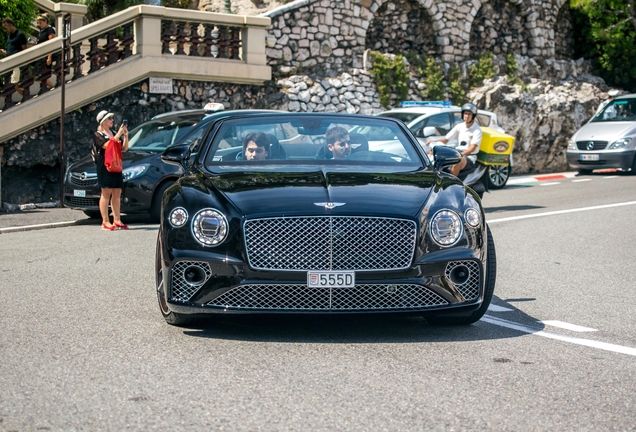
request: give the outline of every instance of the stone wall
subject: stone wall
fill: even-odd
[[[420,54],[438,53],[445,62],[463,61],[483,53],[496,51],[539,58],[552,58],[556,56],[557,38],[560,55],[566,55],[571,38],[567,36],[570,24],[559,20],[568,20],[568,3],[564,0],[494,0],[490,2],[477,0],[347,0],[340,2],[325,0],[300,0],[263,14],[273,19],[269,33],[270,47],[266,50],[269,61],[276,75],[283,76],[295,73],[320,70],[327,73],[339,73],[349,68],[361,68],[363,52],[367,49],[376,49],[382,52],[394,52],[403,49]]]

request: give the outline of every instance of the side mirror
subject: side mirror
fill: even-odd
[[[423,130],[423,135],[424,137],[428,137],[437,135],[437,130],[436,128],[431,126],[432,127],[425,127]]]
[[[439,172],[443,167],[456,164],[461,162],[462,158],[461,154],[455,149],[440,145],[433,148],[434,166],[436,171]]]
[[[190,154],[190,145],[177,145],[169,147],[165,150],[163,152],[161,156],[161,160],[169,164],[178,165],[185,171],[186,167]]]

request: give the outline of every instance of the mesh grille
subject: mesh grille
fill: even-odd
[[[189,301],[204,283],[208,281],[211,276],[211,270],[209,265],[207,262],[185,261],[179,261],[173,265],[171,276],[171,296],[172,300],[183,301]],[[189,283],[185,278],[185,270],[191,266],[197,267],[203,271],[205,276],[201,282],[194,284]]]
[[[83,186],[81,187],[97,186],[98,183],[96,174],[85,175],[81,173],[71,173],[70,178],[70,182],[72,185]]]
[[[416,309],[449,304],[442,297],[423,286],[412,284],[379,284],[357,285],[353,288],[309,288],[305,285],[261,285],[242,285],[230,290],[208,303],[208,305],[232,309],[281,310],[337,311],[382,310],[401,310]]]
[[[479,296],[480,282],[480,265],[475,261],[464,260],[466,261],[452,261],[447,264],[445,271],[445,277],[459,292],[463,296],[465,300],[471,300],[475,299]],[[467,267],[469,271],[469,275],[466,281],[460,284],[451,281],[450,277],[452,270],[461,265]]]
[[[409,267],[414,253],[416,234],[416,225],[414,221],[396,219],[357,217],[299,217],[297,218],[279,218],[251,220],[245,223],[246,244],[249,262],[252,268],[271,270],[379,270],[402,269]]]
[[[592,151],[605,149],[608,143],[607,141],[578,141],[576,142],[578,150],[588,150]],[[588,145],[591,143],[593,144],[590,146]],[[588,146],[592,147],[593,148],[588,148]]]
[[[99,198],[92,198],[70,197],[66,196],[64,200],[65,204],[68,204],[73,206],[84,207],[99,207]]]

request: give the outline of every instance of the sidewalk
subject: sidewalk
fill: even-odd
[[[65,208],[34,208],[36,209],[8,212],[4,211],[0,211],[0,234],[11,232],[51,228],[81,224],[99,224],[99,220],[92,220],[85,215],[82,211]]]

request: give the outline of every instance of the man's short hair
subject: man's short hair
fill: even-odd
[[[261,132],[255,133],[250,133],[244,138],[243,143],[243,152],[245,152],[248,144],[252,141],[259,147],[264,147],[269,153],[269,148],[270,144],[269,139],[265,133]]]
[[[329,130],[328,130],[325,136],[326,143],[333,145],[335,142],[340,141],[349,136],[349,134],[347,130],[341,127],[335,127]]]
[[[11,25],[15,27],[15,23],[14,22],[11,18],[7,17],[6,17],[2,19],[2,24],[7,24]]]
[[[47,16],[45,15],[39,15],[36,19],[36,21],[43,21],[49,23],[49,20]]]

